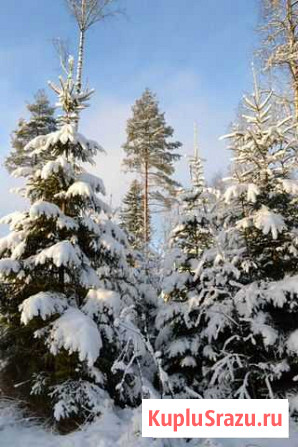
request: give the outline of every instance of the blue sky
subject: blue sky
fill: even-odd
[[[198,121],[202,155],[206,160],[206,175],[210,178],[213,174],[227,165],[229,155],[224,143],[218,141],[219,136],[226,133],[242,95],[251,88],[251,75],[250,66],[257,43],[256,29],[259,12],[259,0],[119,0],[119,4],[126,11],[125,15],[94,26],[88,34],[86,63],[84,77],[90,86],[96,89],[91,108],[84,113],[81,129],[87,137],[96,138],[106,149],[108,155],[99,157],[93,171],[104,178],[109,194],[113,194],[113,203],[118,204],[130,178],[121,172],[122,144],[125,140],[125,123],[130,114],[130,107],[147,86],[156,92],[168,121],[175,129],[175,135],[183,144],[183,159],[177,167],[177,177],[184,182],[188,182],[187,155],[192,152],[193,122]],[[77,32],[73,19],[69,16],[64,0],[12,0],[0,3],[0,59],[1,63],[0,78],[0,158],[1,164],[9,150],[9,136],[20,116],[25,115],[25,102],[30,101],[38,88],[47,88],[47,80],[56,80],[60,72],[58,59],[53,48],[52,39],[59,37],[69,41],[72,52],[76,55]],[[0,167],[0,215],[23,206],[17,196],[8,194],[9,188],[16,183]]]

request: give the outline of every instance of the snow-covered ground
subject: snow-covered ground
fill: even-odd
[[[227,439],[223,440],[201,440],[197,439],[186,443],[184,440],[158,440],[146,439],[141,437],[141,414],[140,410],[121,410],[118,415],[108,410],[103,418],[83,428],[79,431],[65,436],[61,436],[46,430],[37,424],[32,420],[26,420],[14,404],[6,402],[0,402],[0,446],[3,447],[150,447],[245,447],[298,447],[298,427],[291,427],[291,435],[289,440],[283,440],[279,439],[275,440],[270,439],[264,440]]]

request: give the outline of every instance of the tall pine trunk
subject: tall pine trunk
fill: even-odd
[[[149,169],[148,162],[147,157],[146,157],[144,169],[145,184],[144,185],[144,237],[145,253],[147,253],[147,250],[149,242],[149,178],[148,167]]]

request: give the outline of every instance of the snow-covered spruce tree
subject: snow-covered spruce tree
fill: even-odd
[[[244,98],[247,110],[246,127],[229,135],[234,156],[234,170],[230,185],[224,195],[229,214],[225,225],[223,239],[231,252],[218,258],[214,266],[208,267],[208,256],[198,270],[197,275],[205,292],[205,300],[201,307],[203,314],[200,336],[204,343],[205,375],[209,381],[209,388],[205,395],[247,398],[272,398],[288,396],[292,399],[294,410],[297,399],[296,377],[298,373],[297,354],[298,314],[297,295],[298,291],[297,272],[298,217],[297,208],[297,181],[294,176],[297,166],[297,143],[291,118],[285,118],[273,123],[270,116],[272,93],[261,93],[256,83],[254,96]],[[226,270],[225,275],[215,276],[220,267]]]
[[[180,301],[184,301],[189,291],[189,285],[193,283],[194,269],[201,255],[209,246],[211,242],[211,238],[208,219],[208,197],[209,191],[205,184],[202,161],[196,152],[194,157],[192,157],[189,163],[190,167],[192,187],[187,190],[182,190],[179,195],[178,215],[173,230],[171,231],[169,244],[170,250],[165,257],[165,277],[163,281],[163,290],[166,300],[178,299]]]
[[[173,136],[174,129],[166,124],[164,114],[160,112],[158,103],[156,97],[150,90],[146,89],[141,98],[137,100],[132,110],[134,115],[128,120],[127,127],[127,140],[123,147],[126,154],[124,164],[130,171],[134,172],[142,179],[144,203],[144,233],[143,238],[145,247],[150,241],[150,202],[156,204],[163,204],[167,197],[173,193],[173,189],[179,185],[172,178],[174,171],[174,162],[181,156],[175,151],[181,147],[181,142],[168,140]]]
[[[5,161],[5,165],[10,173],[19,168],[25,168],[37,162],[37,160],[31,157],[24,148],[32,139],[38,136],[45,135],[56,130],[57,126],[56,120],[54,116],[54,108],[50,105],[49,100],[46,94],[43,90],[39,90],[34,98],[36,100],[31,104],[26,105],[30,115],[29,120],[21,119],[20,118],[17,129],[13,132],[11,144],[12,146],[12,151]],[[48,155],[47,153],[43,154],[45,160]]]
[[[101,412],[109,395],[121,401],[120,391],[127,385],[128,393],[131,389],[129,404],[140,400],[143,383],[140,372],[135,380],[132,373],[134,364],[138,363],[144,344],[138,330],[134,330],[133,318],[137,318],[132,292],[136,293],[136,277],[128,278],[124,234],[108,217],[109,208],[97,194],[104,194],[104,187],[101,180],[85,171],[83,164],[90,162],[100,148],[97,143],[87,139],[76,130],[78,114],[85,106],[92,92],[88,91],[77,94],[72,75],[73,61],[70,61],[71,69],[67,80],[60,79],[61,86],[52,86],[59,96],[59,101],[64,113],[58,130],[45,136],[38,137],[29,142],[27,149],[33,152],[50,151],[56,158],[28,174],[25,194],[31,203],[30,209],[22,213],[14,213],[1,221],[10,224],[11,233],[0,240],[0,273],[5,289],[0,302],[1,326],[1,356],[3,360],[1,374],[1,386],[7,393],[18,394],[31,403],[35,410],[53,411],[55,420],[79,421]],[[132,352],[133,358],[127,359]]]
[[[131,184],[129,189],[127,193],[123,199],[123,202],[120,217],[121,223],[121,227],[128,233],[130,240],[131,245],[134,249],[138,250],[142,250],[144,243],[144,208],[143,189],[141,185],[138,180],[134,180]]]
[[[208,189],[205,184],[202,162],[196,147],[195,155],[190,161],[190,167],[192,186],[189,190],[182,191],[179,202],[179,215],[170,236],[169,248],[165,254],[162,285],[162,297],[165,301],[159,310],[156,322],[158,331],[158,336],[156,342],[156,350],[161,352],[162,365],[169,377],[170,391],[181,397],[190,396],[192,391],[196,388],[195,384],[199,379],[197,357],[197,353],[199,341],[197,328],[198,320],[198,309],[192,307],[192,302],[198,293],[198,286],[195,275],[199,260],[202,255],[212,244],[213,236],[211,228],[216,197],[215,192]]]
[[[151,339],[152,335],[151,328],[156,314],[157,300],[156,292],[148,280],[144,270],[144,259],[140,253],[132,249],[126,233],[110,217],[106,219],[100,218],[101,237],[95,242],[99,255],[97,272],[102,288],[91,293],[91,302],[90,311],[103,331],[103,337],[107,341],[106,345],[109,350],[109,343],[114,343],[117,347],[106,386],[115,403],[121,406],[138,406],[144,397],[154,396],[156,392],[151,386],[158,367],[155,357]],[[102,361],[110,356],[109,352],[102,356]],[[106,295],[106,290],[112,291]]]

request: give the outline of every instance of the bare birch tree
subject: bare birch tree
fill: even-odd
[[[77,23],[79,30],[79,42],[77,66],[76,82],[77,86],[77,92],[81,93],[85,46],[85,40],[88,29],[94,25],[94,24],[118,13],[119,11],[112,8],[117,1],[118,0],[65,0],[71,12]]]
[[[290,77],[293,95],[295,114],[296,119],[298,122],[298,0],[262,0],[264,23],[261,27],[261,31],[264,36],[263,45],[261,53],[265,60],[265,66],[270,69],[277,68],[285,68]]]

